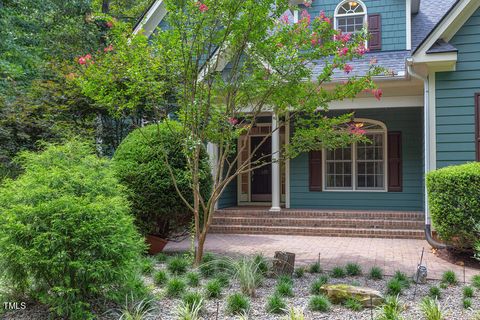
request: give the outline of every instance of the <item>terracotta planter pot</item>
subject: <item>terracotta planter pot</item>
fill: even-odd
[[[167,240],[158,237],[153,235],[147,235],[146,238],[146,242],[149,247],[148,251],[150,255],[155,255],[163,251],[164,248],[168,242]]]

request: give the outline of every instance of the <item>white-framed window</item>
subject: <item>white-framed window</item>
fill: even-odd
[[[381,122],[368,119],[355,119],[355,123],[363,123],[362,129],[366,131],[365,135],[370,141],[366,143],[360,142],[342,148],[331,150],[324,150],[323,155],[323,182],[325,191],[387,191],[387,127]]]
[[[346,33],[354,33],[359,32],[363,29],[366,24],[367,18],[367,9],[363,2],[356,0],[344,0],[338,4],[335,10],[334,17],[334,25],[335,29],[339,29]]]

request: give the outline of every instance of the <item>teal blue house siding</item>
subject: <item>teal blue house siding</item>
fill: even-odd
[[[334,209],[388,210],[423,210],[423,141],[422,108],[398,108],[394,109],[378,109],[356,110],[356,118],[368,118],[384,122],[389,131],[402,131],[403,177],[403,192],[334,192],[330,191],[314,192],[309,192],[308,155],[304,154],[290,161],[290,184],[291,208]]]
[[[480,91],[480,9],[478,9],[460,29],[450,42],[454,46],[458,49],[458,57],[456,71],[436,73],[436,137],[437,167],[441,167],[475,161],[475,146],[474,142],[475,124],[474,94]]]
[[[382,27],[381,29],[382,35],[382,51],[405,50],[406,48],[406,0],[365,0],[363,2],[367,8],[367,14],[381,14]],[[308,10],[314,17],[319,15],[319,13],[323,10],[326,15],[333,17],[336,6],[342,1],[330,0],[323,1],[316,0]]]
[[[235,179],[228,185],[222,194],[218,202],[218,206],[220,209],[230,207],[237,206],[237,180]]]

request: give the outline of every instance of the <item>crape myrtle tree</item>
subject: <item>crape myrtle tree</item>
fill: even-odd
[[[194,215],[196,248],[195,263],[201,263],[204,245],[212,220],[216,203],[229,183],[242,174],[263,166],[312,150],[341,147],[356,141],[366,141],[362,124],[352,123],[352,114],[330,117],[326,112],[330,102],[353,98],[360,94],[372,94],[379,100],[383,92],[374,85],[373,77],[387,71],[371,62],[369,70],[363,75],[353,76],[351,60],[361,58],[366,52],[367,31],[349,35],[333,29],[332,20],[322,12],[314,17],[303,11],[298,22],[294,22],[286,10],[293,9],[287,0],[208,0],[202,1],[170,0],[165,2],[169,13],[166,17],[168,27],[151,37],[151,55],[158,81],[139,91],[142,95],[155,87],[156,109],[165,110],[165,106],[174,105],[176,109],[174,118],[184,126],[180,133],[190,175],[193,201],[187,201],[187,196],[180,192],[181,197]],[[110,94],[104,89],[116,85],[102,79],[110,68],[117,68],[107,54],[96,57],[97,61],[82,71],[79,82],[86,94],[97,101],[107,102],[112,112],[135,111],[134,96],[127,97],[117,91]],[[240,136],[249,135],[265,111],[279,119],[278,127],[264,137],[247,158],[239,158],[247,144],[236,145]],[[287,147],[283,147],[279,154],[268,154],[253,158],[254,154],[276,130],[281,130],[291,119],[295,119],[295,132]],[[207,196],[200,194],[201,154],[207,143],[214,143],[219,150],[212,162],[214,180],[211,193]],[[121,64],[139,70],[138,58],[132,49],[138,36],[132,36],[109,54],[123,56]],[[133,76],[125,76],[126,72],[114,75],[123,79],[123,87],[136,86]],[[152,70],[141,70],[145,75],[134,75],[149,82]],[[344,73],[343,81],[331,82],[334,72]],[[317,65],[322,72],[315,74],[311,70]],[[115,103],[131,99],[128,103]],[[166,156],[165,163],[172,166]],[[172,171],[173,184],[177,184]],[[137,58],[127,59],[128,54]]]

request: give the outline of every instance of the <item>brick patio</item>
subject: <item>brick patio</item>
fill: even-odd
[[[387,275],[393,274],[397,269],[410,274],[415,271],[423,247],[425,248],[424,263],[428,267],[429,278],[439,279],[445,270],[454,270],[463,282],[463,267],[445,261],[437,257],[431,252],[431,248],[425,240],[404,239],[360,238],[338,237],[294,236],[282,235],[250,235],[228,234],[209,234],[206,245],[206,251],[230,255],[262,253],[271,258],[276,250],[282,250],[296,253],[297,264],[308,264],[316,261],[320,252],[322,268],[328,270],[336,265],[340,265],[350,262],[357,262],[365,269],[375,266],[382,267]],[[186,240],[178,243],[171,242],[167,246],[165,251],[178,251],[189,250],[190,240]],[[465,268],[467,283],[474,274],[480,274],[480,270]]]

